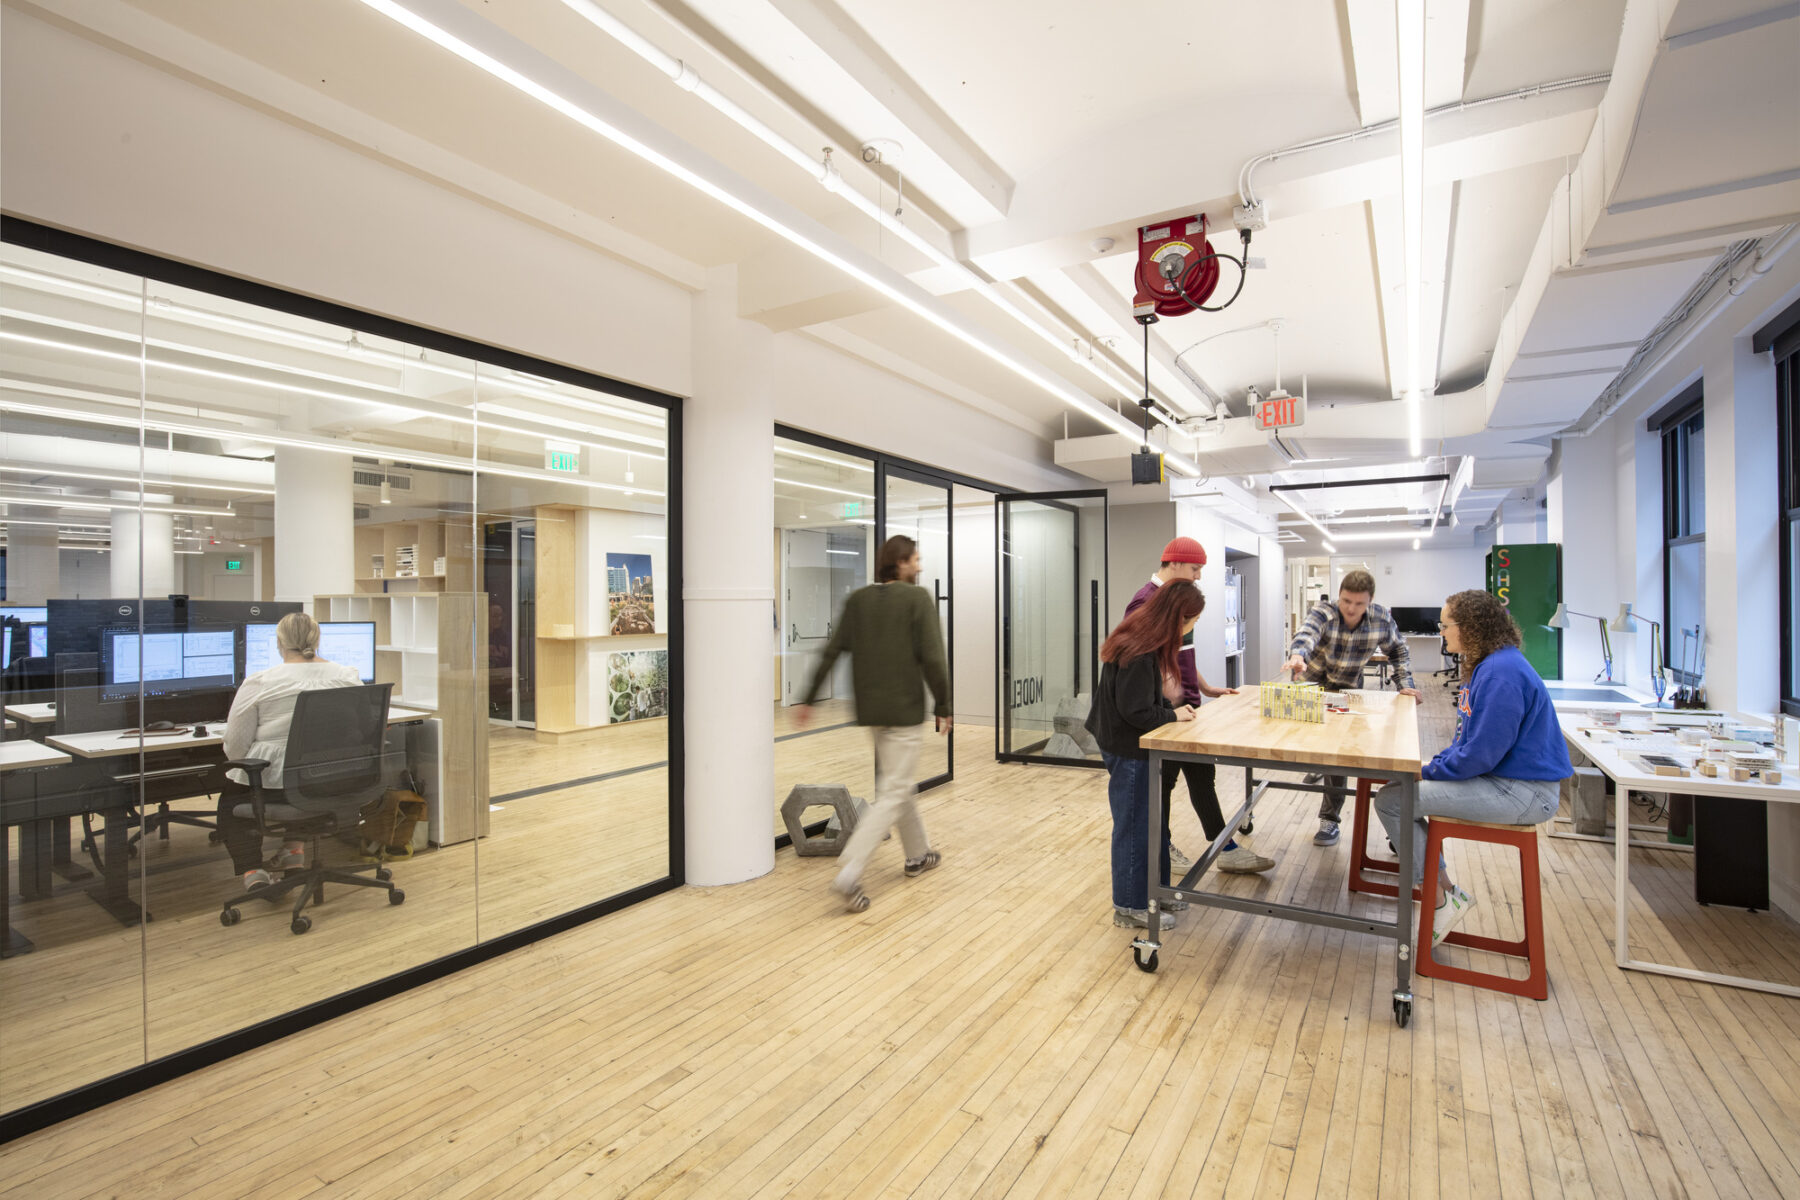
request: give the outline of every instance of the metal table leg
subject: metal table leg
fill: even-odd
[[[1400,788],[1401,810],[1396,849],[1399,861],[1398,889],[1395,899],[1396,979],[1393,1001],[1396,1022],[1404,1029],[1410,1020],[1413,998],[1410,981],[1412,973],[1412,907],[1410,899],[1416,867],[1413,861],[1418,782],[1413,778],[1407,778],[1390,785]]]
[[[1160,835],[1162,816],[1162,791],[1161,782],[1164,759],[1163,752],[1150,751],[1148,768],[1149,798],[1147,845],[1148,927],[1132,944],[1134,960],[1140,969],[1147,972],[1155,972],[1159,964],[1161,905],[1159,895],[1163,890],[1160,878]]]

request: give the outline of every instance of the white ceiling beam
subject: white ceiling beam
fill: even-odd
[[[1010,206],[1014,182],[846,12],[828,0],[651,0],[667,17],[739,67],[740,71],[767,91],[784,91],[815,111],[821,124],[847,132],[854,142],[842,148],[854,155],[864,140],[886,138],[902,143],[905,155],[899,165],[908,183],[955,223],[972,224],[1002,219]]]
[[[1245,159],[1277,147],[1264,142],[1241,155],[1222,154],[1199,159],[1156,153],[1125,140],[1101,142],[1082,157],[1079,185],[1059,163],[1044,176],[1021,179],[1010,219],[967,231],[965,256],[996,277],[1011,278],[1092,260],[1092,240],[1112,236],[1117,254],[1130,251],[1139,224],[1202,211],[1229,237],[1230,212],[1238,200],[1238,175]],[[1604,87],[1596,84],[1445,114],[1427,122],[1427,183],[1441,183],[1496,173],[1579,154],[1586,143]],[[1273,221],[1363,202],[1398,190],[1398,138],[1392,131],[1357,141],[1295,155],[1261,168],[1256,176],[1258,196],[1268,200]],[[1278,146],[1296,139],[1269,135]]]
[[[138,59],[169,67],[303,129],[310,129],[371,158],[389,163],[460,194],[473,196],[530,223],[648,271],[690,290],[700,290],[706,274],[700,265],[623,230],[604,217],[589,214],[363,112],[156,17],[134,5],[74,0],[34,0],[34,7],[52,19],[116,46]]]
[[[1122,356],[1135,364],[1141,364],[1143,331],[1117,293],[1091,262],[1073,265],[1043,278],[1066,281],[1063,285],[1079,293],[1105,325],[1095,324],[1095,333],[1118,337]],[[1213,415],[1214,401],[1177,365],[1175,352],[1161,334],[1156,325],[1150,328],[1151,382],[1159,397],[1171,402],[1184,415]]]

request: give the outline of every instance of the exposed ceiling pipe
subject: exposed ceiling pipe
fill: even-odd
[[[563,0],[565,5],[667,75],[680,88],[694,94],[820,182],[826,188],[873,221],[894,234],[942,270],[950,273],[964,289],[972,291],[1037,337],[1064,352],[1071,332],[1091,342],[1092,336],[1080,331],[1053,331],[1044,327],[999,290],[997,285],[981,277],[854,188],[847,185],[833,164],[829,150],[819,160],[707,82],[691,65],[661,49],[592,0]],[[1131,394],[1137,385],[1104,368],[1102,360],[1078,358],[1073,361],[1110,388]],[[1180,428],[1172,414],[1157,414],[1159,420],[1173,429]]]
[[[1636,394],[1637,387],[1693,342],[1740,292],[1744,276],[1765,274],[1800,241],[1800,224],[1792,224],[1759,252],[1742,277],[1732,273],[1757,246],[1755,241],[1740,242],[1728,248],[1674,309],[1652,330],[1592,406],[1594,415],[1557,435],[1565,438],[1590,436]],[[1722,290],[1718,285],[1729,278],[1730,282]]]

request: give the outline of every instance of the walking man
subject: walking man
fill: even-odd
[[[848,599],[795,717],[803,726],[810,717],[810,708],[840,653],[850,652],[853,662],[853,693],[858,724],[871,729],[875,760],[875,796],[841,853],[842,866],[831,887],[850,912],[864,912],[871,903],[859,883],[870,856],[897,823],[905,856],[904,873],[912,878],[938,866],[941,854],[931,848],[915,802],[915,773],[922,740],[926,686],[932,691],[936,732],[947,735],[952,726],[948,673],[936,606],[930,594],[915,584],[922,568],[914,539],[897,535],[886,540],[877,557],[876,583],[857,590]]]
[[[1423,694],[1414,685],[1408,648],[1387,608],[1372,603],[1375,586],[1373,576],[1367,570],[1357,569],[1345,573],[1335,605],[1323,599],[1309,614],[1291,645],[1285,668],[1332,691],[1360,687],[1366,662],[1378,651],[1387,656],[1395,679],[1402,683],[1401,694],[1420,700]],[[1341,812],[1347,796],[1347,776],[1328,775],[1323,778],[1328,788],[1319,809],[1320,826],[1313,843],[1322,847],[1338,844]]]
[[[1209,843],[1221,833],[1225,824],[1216,791],[1216,769],[1213,763],[1164,761],[1160,783],[1165,836],[1170,815],[1170,802],[1177,778],[1185,778],[1190,800]],[[1197,583],[1207,559],[1203,546],[1193,538],[1177,537],[1164,547],[1160,568],[1126,605],[1126,616],[1148,602],[1164,584],[1179,579]],[[1203,699],[1236,694],[1236,689],[1212,687],[1199,673],[1190,632],[1185,638],[1178,659],[1183,703],[1198,709]],[[1221,872],[1254,873],[1270,869],[1274,861],[1232,841],[1227,843],[1216,863]],[[1171,844],[1171,868],[1184,875],[1192,863]]]

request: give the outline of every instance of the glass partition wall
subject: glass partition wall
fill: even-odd
[[[0,245],[0,514],[4,530],[5,736],[0,775],[5,952],[0,982],[0,1113],[8,1113],[640,889],[669,884],[677,784],[669,767],[679,635],[671,551],[673,412],[666,400],[432,335],[319,305],[82,242],[75,258],[17,244]],[[283,771],[259,796],[301,811],[293,826],[256,822],[249,791],[227,792],[226,751]],[[311,613],[323,635],[311,665],[282,650],[274,627],[291,612]],[[322,883],[323,902],[294,911],[309,879]],[[306,872],[358,876],[371,887]]]
[[[803,701],[848,594],[874,580],[879,548],[888,537],[905,534],[917,543],[922,566],[918,582],[935,600],[951,675],[956,673],[955,641],[953,491],[966,493],[965,508],[993,492],[981,483],[780,427],[775,436],[775,525],[773,536],[775,695],[775,829],[778,837],[787,832],[779,808],[796,784],[843,784],[858,798],[874,794],[872,752],[868,736],[855,726],[851,661],[842,657],[821,684],[810,723],[802,727],[791,710]],[[929,714],[917,772],[920,788],[931,788],[953,779],[953,739],[935,736]],[[978,631],[991,637],[992,614],[971,609],[967,616],[982,618]],[[989,549],[978,547],[984,573]],[[991,544],[991,524],[980,527]],[[823,817],[827,811],[819,808],[805,815]]]

